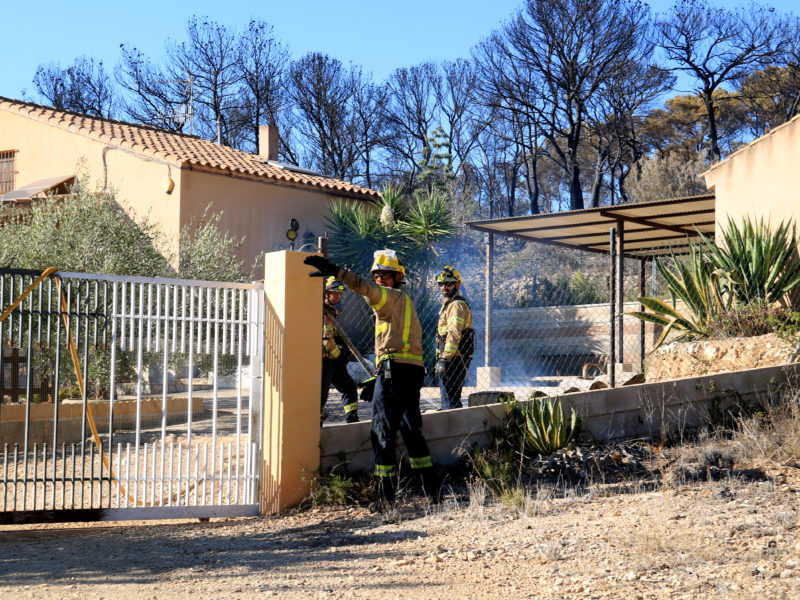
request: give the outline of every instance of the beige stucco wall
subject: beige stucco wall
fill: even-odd
[[[76,173],[79,164],[83,163],[91,178],[91,186],[102,186],[106,172],[108,184],[117,190],[117,199],[129,212],[159,224],[171,244],[163,250],[177,257],[177,244],[181,229],[195,218],[199,218],[210,203],[214,212],[223,211],[222,228],[234,236],[246,240],[238,253],[248,271],[264,252],[290,249],[285,233],[289,229],[291,217],[297,219],[300,225],[297,249],[306,241],[314,241],[325,232],[324,217],[330,214],[328,208],[333,199],[329,194],[309,188],[270,183],[189,169],[180,169],[176,163],[169,164],[136,155],[125,149],[110,147],[103,161],[103,152],[107,145],[76,132],[64,130],[14,113],[0,110],[0,150],[16,150],[17,187],[45,178]],[[175,183],[171,194],[167,193],[170,176]]]
[[[706,185],[716,193],[716,219],[718,227],[726,225],[730,216],[738,223],[744,215],[757,219],[763,218],[774,225],[783,220],[793,219],[800,225],[800,186],[797,181],[800,174],[800,119],[795,118],[735,153],[704,174]]]
[[[106,171],[109,185],[117,189],[117,199],[129,212],[158,223],[173,243],[171,250],[176,250],[180,224],[179,217],[180,172],[176,167],[141,159],[126,151],[112,148],[106,152],[105,167],[103,159],[104,144],[80,134],[62,129],[19,115],[5,111],[0,111],[0,150],[16,150],[16,186],[21,187],[34,181],[50,177],[75,174],[83,167],[89,173],[91,186],[102,188]],[[170,170],[175,184],[175,189],[172,194],[167,194]]]
[[[332,198],[326,194],[303,189],[259,181],[246,180],[233,177],[186,170],[182,176],[182,202],[180,219],[181,227],[191,222],[192,217],[200,217],[211,202],[215,211],[222,212],[222,227],[238,237],[246,237],[239,254],[248,270],[262,253],[289,249],[290,243],[285,234],[290,227],[291,218],[297,219],[300,225],[296,248],[310,240],[316,249],[316,238],[325,234],[324,216],[330,214],[328,208]]]
[[[319,468],[321,358],[320,345],[322,325],[322,279],[308,277],[312,269],[302,262],[308,253],[280,251],[265,255],[265,346],[263,424],[261,482],[261,514],[275,514],[300,502],[309,492],[313,475]]]

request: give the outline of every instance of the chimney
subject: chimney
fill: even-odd
[[[274,125],[264,125],[259,127],[259,156],[271,161],[278,161],[279,137],[278,127]]]

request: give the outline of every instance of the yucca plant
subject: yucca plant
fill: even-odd
[[[755,223],[746,217],[739,226],[729,217],[727,226],[721,233],[722,244],[718,245],[703,237],[707,257],[715,267],[725,272],[727,277],[722,282],[735,302],[745,304],[756,302],[765,302],[769,304],[779,301],[800,283],[800,263],[797,259],[798,242],[794,223],[782,222],[774,230],[762,219]]]
[[[331,204],[331,217],[326,219],[331,233],[329,247],[331,258],[339,264],[362,273],[370,266],[374,251],[384,248],[393,248],[404,261],[409,279],[427,282],[430,265],[439,258],[436,246],[455,234],[456,230],[449,201],[445,196],[435,192],[422,194],[411,198],[404,198],[397,187],[387,186],[383,191],[381,200],[373,207],[366,207],[345,201],[337,201]]]
[[[652,297],[639,297],[639,302],[648,310],[625,313],[642,320],[652,322],[663,327],[661,334],[654,345],[654,349],[663,344],[670,334],[677,334],[674,340],[699,339],[708,336],[709,319],[730,307],[731,296],[725,293],[722,282],[725,278],[725,273],[706,258],[704,247],[690,246],[690,253],[687,260],[682,260],[675,256],[670,257],[670,267],[664,261],[656,260],[656,265],[672,297],[671,303]],[[678,310],[678,299],[682,302],[683,308]]]
[[[545,397],[533,398],[525,409],[526,426],[525,435],[525,441],[526,447],[541,455],[549,455],[564,447],[580,433],[582,422],[580,417],[571,407],[569,420],[565,417],[560,400]]]

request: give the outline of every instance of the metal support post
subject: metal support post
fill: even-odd
[[[490,353],[491,343],[492,301],[493,279],[493,260],[494,238],[493,234],[489,233],[486,237],[486,267],[485,278],[486,282],[485,303],[486,307],[485,312],[485,342],[484,366],[489,367],[491,363]]]
[[[617,305],[617,362],[621,364],[625,362],[624,349],[624,284],[625,280],[624,263],[624,221],[618,219],[617,224],[617,235],[618,243],[616,251],[617,259],[617,299],[616,297]]]
[[[615,261],[616,247],[616,228],[612,227],[610,231],[609,262],[609,307],[610,313],[609,318],[610,332],[609,341],[610,345],[608,357],[609,357],[609,370],[610,386],[614,387],[616,383],[616,364],[616,321],[615,317],[616,293]]]
[[[644,371],[645,351],[645,322],[640,320],[639,325],[639,344],[640,364],[639,369],[642,373]],[[646,259],[640,259],[639,272],[639,296],[641,297],[645,295]],[[645,310],[644,306],[640,304],[640,312]]]

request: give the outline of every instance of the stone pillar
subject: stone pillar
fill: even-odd
[[[302,263],[308,253],[281,251],[266,254],[264,284],[266,296],[265,323],[263,432],[262,443],[263,453],[260,514],[276,514],[299,503],[309,492],[313,473],[318,471],[320,463],[320,395],[321,375],[322,279],[307,276],[313,269]]]

